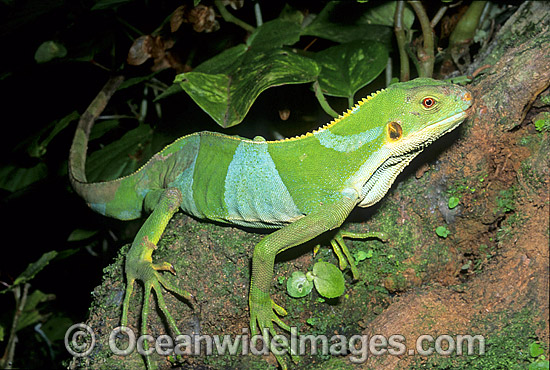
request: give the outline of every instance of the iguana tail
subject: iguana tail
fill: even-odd
[[[102,89],[83,114],[80,119],[75,134],[70,151],[69,160],[69,175],[71,183],[75,189],[79,194],[83,184],[87,184],[85,172],[85,168],[88,140],[91,129],[99,115],[101,114],[108,102],[123,80],[123,76],[117,76],[111,78]]]
[[[141,215],[145,194],[139,195],[135,190],[135,184],[138,180],[136,174],[120,179],[105,182],[87,183],[85,168],[87,148],[91,129],[97,118],[104,109],[108,102],[123,80],[122,76],[111,77],[80,118],[73,140],[68,161],[68,170],[70,182],[77,193],[87,202],[90,207],[101,214],[121,219],[134,219]],[[124,202],[120,202],[116,199],[121,198],[117,193],[127,188],[123,198]]]

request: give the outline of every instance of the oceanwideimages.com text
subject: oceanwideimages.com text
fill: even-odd
[[[198,356],[223,355],[268,355],[272,353],[276,355],[316,355],[349,356],[350,362],[363,363],[370,356],[395,355],[393,356],[412,355],[430,356],[434,354],[445,355],[483,355],[485,351],[485,338],[480,335],[443,335],[433,336],[428,334],[417,336],[411,346],[403,335],[397,334],[388,336],[380,335],[354,335],[348,336],[335,334],[331,336],[306,334],[298,334],[297,327],[292,327],[290,336],[279,335],[271,336],[266,332],[261,335],[251,335],[246,327],[242,329],[242,334],[226,335],[211,335],[187,334],[175,336],[163,335],[156,337],[149,335],[138,336],[128,327],[117,327],[109,334],[108,345],[113,354],[125,356],[136,351],[145,356],[155,353],[165,356],[172,355]],[[65,334],[65,346],[71,355],[81,357],[90,354],[96,343],[95,333],[86,324],[74,324]]]

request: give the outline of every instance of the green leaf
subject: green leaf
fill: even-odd
[[[67,240],[69,242],[85,240],[98,233],[98,230],[97,230],[76,229],[72,231]]]
[[[62,341],[68,328],[73,324],[74,324],[74,320],[68,317],[62,316],[55,316],[50,318],[43,324],[41,328],[44,333],[50,341],[54,342],[58,341]]]
[[[327,298],[333,298],[341,296],[345,290],[345,280],[341,271],[335,265],[325,262],[317,262],[313,267],[313,273],[315,277],[314,282],[316,288],[319,294]]]
[[[547,131],[548,131],[548,127],[550,127],[550,126],[548,123],[549,121],[540,119],[542,120],[539,120],[535,121],[535,127],[537,131],[541,132],[546,130]]]
[[[5,330],[4,326],[0,324],[0,342],[4,341],[5,331]]]
[[[391,27],[395,26],[394,25],[394,18],[397,1],[393,1],[391,2],[386,2],[371,9],[366,13],[364,18],[367,24],[372,24],[383,25]],[[415,18],[413,12],[409,7],[405,7],[404,11],[403,22],[403,26],[407,29],[411,28]]]
[[[303,20],[304,20],[305,16],[303,12],[293,7],[287,3],[283,8],[280,13],[278,17],[278,19],[289,21],[299,24],[302,24]]]
[[[342,43],[350,42],[356,40],[365,40],[378,41],[390,46],[393,35],[393,21],[396,2],[389,2],[379,5],[375,3],[367,4],[360,4],[349,1],[331,1],[327,5],[307,27],[302,31],[302,35],[308,35],[315,36]],[[414,13],[407,6],[404,11],[404,26],[409,29],[414,21]]]
[[[63,130],[73,121],[77,120],[80,116],[76,110],[72,112],[59,120],[54,121],[49,124],[43,129],[34,137],[29,145],[27,150],[30,156],[38,158],[42,157],[46,152],[47,147],[53,138],[59,134]]]
[[[550,364],[549,361],[545,360],[547,361],[537,361],[530,364],[528,369],[531,370],[547,370],[550,368]]]
[[[307,324],[313,327],[317,325],[317,321],[316,318],[308,318],[306,321]]]
[[[358,28],[351,26],[336,26],[326,27],[321,30],[307,28],[302,33],[302,35],[307,35],[319,37],[340,43],[345,43],[359,40],[375,42],[380,42],[386,45],[390,45],[393,34],[393,32],[391,28],[385,26],[373,25],[363,25]]]
[[[181,86],[178,84],[174,84],[170,86],[154,99],[153,102],[156,102],[169,96],[174,95],[181,92],[182,90]]]
[[[438,226],[435,231],[437,235],[443,238],[446,238],[450,233],[450,231],[444,226]]]
[[[264,24],[256,29],[247,40],[246,43],[249,47],[256,51],[268,50],[273,49],[280,48],[285,45],[291,45],[299,41],[301,30],[299,24],[291,21],[279,19],[275,19]]]
[[[37,322],[44,320],[49,314],[42,314],[37,308],[37,304],[44,302],[54,299],[56,295],[50,294],[46,294],[38,290],[36,290],[27,296],[27,299],[21,315],[17,323],[16,331],[18,331]]]
[[[367,259],[367,253],[361,250],[354,255],[356,261],[359,262],[364,260]]]
[[[539,112],[533,119],[534,124],[537,131],[540,132],[550,132],[550,112]]]
[[[30,263],[27,267],[15,280],[11,287],[18,285],[23,284],[33,279],[37,273],[41,271],[44,267],[48,265],[51,260],[56,257],[57,253],[56,251],[50,251],[43,254],[36,262]],[[1,292],[5,292],[5,290]]]
[[[342,97],[349,97],[354,95],[358,90],[374,80],[385,68],[388,60],[388,50],[383,44],[378,42],[356,41],[332,47],[323,51],[319,52],[314,56],[314,60],[321,66],[321,71],[318,78],[322,91],[327,95]]]
[[[87,160],[86,170],[88,181],[92,182],[113,180],[131,173],[138,169],[143,160],[150,157],[152,129],[147,124],[141,124],[137,127],[127,132],[118,140],[91,154]]]
[[[67,54],[67,50],[64,45],[58,42],[50,40],[42,43],[37,49],[34,56],[36,63],[43,63],[48,62],[56,58],[64,58]]]
[[[233,126],[241,122],[260,93],[273,86],[311,82],[315,79],[319,71],[317,64],[311,60],[283,50],[278,49],[262,52],[255,52],[251,50],[241,53],[243,49],[235,47],[228,51],[229,57],[221,66],[227,66],[228,70],[225,74],[217,73],[219,68],[210,60],[206,66],[200,65],[195,71],[178,75],[176,81],[191,97],[195,102],[221,126],[225,128]],[[209,71],[207,73],[201,72],[205,70]]]
[[[287,281],[287,291],[290,296],[296,298],[300,298],[305,296],[310,293],[313,287],[313,283],[307,279],[305,274],[300,271],[295,271]]]
[[[90,141],[97,139],[101,137],[108,132],[115,128],[119,125],[119,120],[104,120],[106,121],[101,121],[94,124],[90,133],[89,140]]]
[[[314,81],[319,72],[319,68],[314,61],[283,49],[283,45],[291,45],[299,40],[300,28],[298,24],[291,21],[278,19],[265,23],[256,29],[248,39],[246,44],[241,44],[231,48],[204,62],[191,72],[181,74],[177,76],[174,82],[187,92],[194,101],[221,126],[225,128],[233,126],[241,122],[260,93],[271,87],[282,85],[304,83]],[[159,98],[167,96],[169,92],[165,91]]]
[[[366,252],[361,250],[357,251],[354,255],[355,263],[356,265],[363,260],[372,258],[373,254],[373,250],[371,249],[370,249]]]
[[[22,189],[47,176],[47,166],[41,162],[29,168],[20,167],[13,165],[8,165],[0,168],[0,188],[13,192]]]
[[[82,249],[80,248],[68,248],[59,252],[56,258],[59,262],[60,261],[73,255],[77,253]]]
[[[534,342],[531,342],[529,346],[529,352],[531,357],[535,358],[543,354],[544,354],[544,350],[538,343]]]
[[[238,69],[242,61],[243,56],[247,52],[248,48],[245,44],[240,44],[226,50],[201,64],[194,69],[194,72],[200,72],[210,74],[221,74]],[[186,73],[176,76],[176,82],[180,81],[185,74]]]
[[[453,196],[449,198],[448,205],[449,209],[453,209],[454,208],[458,205],[460,201],[458,197],[455,197]]]

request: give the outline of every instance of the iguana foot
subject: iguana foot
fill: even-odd
[[[338,230],[330,243],[339,261],[339,266],[342,271],[349,265],[352,272],[353,278],[355,280],[359,279],[359,274],[355,264],[355,262],[348,249],[344,240],[344,238],[359,239],[376,238],[384,242],[388,240],[387,234],[383,232],[373,232],[359,233],[348,231]]]
[[[127,327],[129,304],[135,282],[139,279],[143,284],[143,303],[141,317],[141,324],[140,335],[147,335],[147,320],[150,309],[150,304],[151,292],[154,291],[157,299],[158,306],[164,315],[172,331],[177,335],[181,335],[173,317],[168,310],[163,296],[163,292],[161,286],[165,289],[189,301],[194,297],[188,292],[179,288],[168,281],[159,271],[169,271],[175,274],[175,269],[169,262],[154,263],[146,259],[139,259],[129,258],[133,254],[129,253],[125,266],[127,282],[123,304],[122,312],[121,327]],[[156,249],[156,245],[149,241],[145,236],[143,242],[143,247],[152,250]],[[149,356],[145,356],[146,365],[148,369],[152,368]],[[144,340],[143,345],[145,352],[148,348],[148,342]]]
[[[262,334],[264,345],[268,346],[269,350],[275,357],[277,361],[283,370],[288,368],[285,357],[286,354],[290,354],[293,360],[297,362],[299,357],[292,353],[288,341],[276,332],[273,323],[275,323],[284,330],[290,332],[292,328],[284,322],[279,316],[286,316],[287,312],[284,308],[274,302],[269,295],[258,291],[251,294],[249,298],[250,312],[250,320],[251,336]]]

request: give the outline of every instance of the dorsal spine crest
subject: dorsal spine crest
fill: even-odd
[[[275,141],[270,142],[280,142],[298,140],[303,139],[309,137],[318,132],[329,128],[344,119],[351,115],[354,111],[358,109],[364,104],[368,101],[372,99],[384,90],[382,89],[372,93],[368,96],[358,101],[352,108],[348,108],[348,110],[324,125],[315,130],[308,132],[304,134]]]
[[[352,114],[364,104],[368,101],[375,97],[377,95],[384,90],[379,90],[375,92],[357,102],[352,108],[348,108],[348,110],[340,115],[339,116],[328,123],[324,125],[318,129],[313,131],[312,133],[327,129],[346,118]]]

